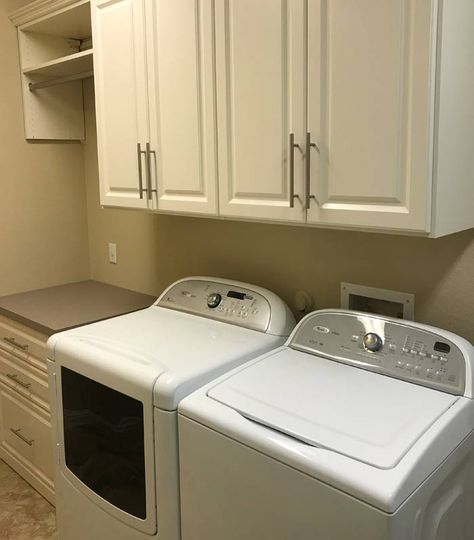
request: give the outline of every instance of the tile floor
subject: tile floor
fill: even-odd
[[[0,540],[57,540],[54,508],[7,465],[0,459]]]

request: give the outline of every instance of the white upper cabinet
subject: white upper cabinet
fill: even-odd
[[[431,168],[430,153],[431,111],[433,106],[431,86],[432,2],[428,0],[360,0],[354,3],[343,0],[309,0],[308,23],[308,130],[315,145],[308,148],[310,163],[308,223],[420,231],[429,229],[431,186],[429,178]]]
[[[304,25],[304,0],[215,0],[217,106],[218,120],[220,214],[226,216],[303,222],[304,215],[302,204],[302,169],[301,154],[304,137],[304,86],[305,82]],[[293,132],[296,147],[290,148],[290,136]]]
[[[149,28],[148,66],[149,70],[151,144],[153,160],[152,173],[155,177],[158,193],[157,206],[159,210],[193,213],[217,214],[217,164],[214,68],[214,36],[212,0],[195,1],[187,0],[149,0],[147,6],[147,19],[150,23]]]
[[[92,9],[101,192],[101,204],[153,209],[161,211],[342,228],[439,236],[473,227],[474,114],[472,58],[474,54],[474,1],[445,2],[426,0],[93,0]]]
[[[150,167],[151,156],[146,153],[148,138],[147,78],[145,40],[145,19],[144,0],[92,0],[92,11],[93,35],[95,49],[94,65],[100,187],[100,201],[104,205],[138,208],[153,207]]]

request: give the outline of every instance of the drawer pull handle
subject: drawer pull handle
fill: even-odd
[[[10,428],[10,431],[24,442],[29,446],[33,446],[34,442],[34,439],[27,439],[21,432],[21,428],[16,429],[12,428]]]
[[[20,379],[19,378],[17,374],[9,374],[10,373],[6,374],[6,378],[7,377],[26,389],[28,389],[31,387],[31,383],[26,383],[24,382]]]
[[[11,337],[13,338],[4,337],[3,340],[11,345],[12,345],[24,351],[26,351],[28,350],[28,346],[27,344],[23,345],[17,342],[16,342],[15,338]]]

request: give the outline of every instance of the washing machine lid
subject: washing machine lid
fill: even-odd
[[[378,468],[387,469],[395,467],[414,444],[458,398],[449,394],[288,348],[284,348],[250,365],[208,391],[209,397],[237,411],[249,419],[289,435],[312,446],[325,448]]]

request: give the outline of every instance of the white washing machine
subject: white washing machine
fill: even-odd
[[[177,405],[184,396],[230,369],[282,344],[294,326],[294,318],[285,303],[270,291],[251,285],[219,279],[198,277],[182,280],[170,286],[151,308],[54,335],[48,342],[49,371],[53,408],[52,414],[57,448],[56,481],[57,516],[60,540],[176,540],[180,537],[177,420]]]
[[[179,408],[182,540],[472,540],[474,536],[474,422],[473,373],[474,351],[472,345],[454,334],[424,325],[357,312],[328,309],[310,314],[298,324],[287,344],[236,369],[185,398]]]

